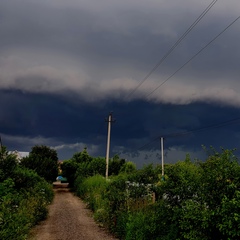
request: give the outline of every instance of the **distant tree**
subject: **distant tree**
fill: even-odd
[[[93,158],[93,159],[88,165],[88,171],[89,171],[91,176],[99,174],[100,175],[105,176],[106,168],[106,161],[104,157],[96,157],[98,158]]]
[[[56,150],[52,149],[47,146],[41,145],[42,146],[35,145],[32,149],[28,157],[23,158],[21,162],[21,165],[25,167],[33,170],[37,172],[39,176],[44,177],[47,181],[51,182],[55,180],[58,174],[58,158]]]
[[[93,159],[92,158],[89,154],[88,155],[87,148],[84,148],[82,152],[79,152],[75,153],[71,159],[76,162],[79,163],[85,162],[89,162]]]
[[[129,161],[127,162],[125,162],[122,166],[120,170],[120,172],[130,174],[135,172],[136,170],[136,166],[133,162]]]
[[[113,157],[114,158],[110,160],[109,165],[109,175],[117,175],[119,174],[122,167],[125,163],[125,159],[120,159],[118,155],[116,155]]]
[[[37,145],[33,147],[32,148],[32,149],[29,155],[30,156],[39,156],[43,158],[48,158],[52,160],[53,162],[57,162],[58,160],[58,158],[56,150],[50,148],[50,147],[42,145]]]
[[[11,177],[13,173],[17,166],[17,164],[16,155],[12,154],[11,154],[7,151],[5,147],[1,147],[0,150],[0,182],[8,178],[9,177]]]
[[[153,165],[154,164],[147,164],[149,165],[144,165],[142,169],[140,169],[133,174],[133,176],[137,182],[147,184],[152,184],[157,182],[159,178],[157,170]]]
[[[84,148],[82,152],[78,152],[74,154],[70,160],[67,160],[62,163],[61,167],[62,171],[62,175],[67,178],[68,181],[70,186],[72,187],[74,186],[74,182],[78,175],[82,175],[84,177],[91,176],[92,171],[89,167],[89,165],[92,161],[93,158],[88,154],[87,149],[88,148]]]
[[[72,187],[74,183],[75,179],[75,175],[78,168],[78,166],[77,162],[71,159],[69,160],[65,160],[61,165],[62,172],[62,176],[67,178],[69,185]]]

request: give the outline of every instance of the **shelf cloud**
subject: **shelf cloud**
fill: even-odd
[[[59,0],[22,0],[0,1],[0,53],[0,99],[1,103],[0,118],[0,133],[7,146],[13,151],[16,147],[23,151],[28,151],[33,144],[46,144],[57,149],[61,158],[70,158],[74,151],[81,151],[85,145],[95,155],[105,155],[106,133],[106,124],[103,120],[111,110],[118,120],[113,126],[112,147],[112,155],[117,153],[117,149],[121,149],[122,154],[130,154],[153,138],[165,134],[190,130],[216,124],[239,117],[240,98],[239,67],[240,57],[239,0],[232,0],[227,2],[217,1],[197,24],[165,59],[164,57],[184,33],[209,5],[211,1],[207,0],[194,2],[189,0],[173,1],[159,0],[139,1],[133,0],[113,1]],[[169,160],[182,151],[199,153],[202,144],[236,148],[239,142],[239,130],[238,125],[229,124],[227,127],[214,134],[220,138],[214,138],[212,132],[193,133],[191,141],[182,137],[182,142],[175,138],[167,143]],[[232,138],[226,142],[222,140],[230,134]],[[188,123],[183,125],[182,118]],[[141,157],[143,164],[145,158]],[[157,158],[154,154],[153,161]]]

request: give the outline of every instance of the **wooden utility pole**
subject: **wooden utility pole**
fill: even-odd
[[[1,158],[3,155],[3,148],[1,136],[0,134],[0,152]]]
[[[163,142],[164,138],[162,136],[161,139],[161,153],[162,167],[162,180],[164,180],[164,145],[163,147],[164,143]]]
[[[114,121],[112,117],[112,113],[113,112],[109,113],[108,119],[104,120],[107,122],[108,122],[108,132],[107,143],[106,158],[106,179],[108,179],[108,175],[109,163],[109,157],[110,145],[110,141],[111,127],[111,123],[114,122],[115,122],[115,119]]]

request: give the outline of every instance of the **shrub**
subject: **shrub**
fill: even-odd
[[[9,154],[4,146],[0,150],[0,182],[5,180],[10,177],[13,173],[17,166],[17,162],[16,157],[14,154]]]
[[[143,240],[148,239],[163,240],[167,240],[178,239],[178,229],[173,218],[173,213],[171,209],[170,210],[162,200],[156,204],[150,205],[137,211],[131,212],[130,211],[128,220],[126,224],[126,235],[125,239],[128,240],[136,239]]]
[[[39,177],[35,172],[17,167],[12,174],[12,178],[8,178],[0,183],[0,239],[10,239],[19,240],[26,239],[26,236],[31,227],[40,221],[47,217],[47,205],[53,200],[53,195],[52,186],[46,182],[43,178]]]

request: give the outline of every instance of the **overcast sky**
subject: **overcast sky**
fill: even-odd
[[[191,0],[119,0],[0,0],[0,133],[4,144],[9,150],[30,151],[32,146],[40,143],[56,148],[60,159],[69,159],[73,153],[87,147],[90,154],[94,156],[106,156],[107,126],[105,119],[111,110],[117,121],[112,125],[110,158],[117,153],[129,160],[136,162],[138,166],[152,162],[160,163],[159,137],[164,136],[166,162],[173,162],[183,159],[187,152],[194,158],[205,159],[205,154],[202,149],[201,145],[228,148],[239,148],[240,140],[240,33],[240,0],[203,0],[199,1]],[[212,7],[201,20],[159,66],[152,73],[148,75],[207,7],[212,3]],[[177,136],[168,134],[180,133],[197,129],[203,129],[189,134]]]

